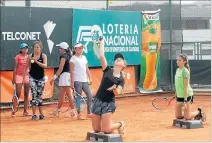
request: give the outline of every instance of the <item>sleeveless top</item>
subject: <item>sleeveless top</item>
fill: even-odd
[[[31,63],[31,68],[29,73],[31,77],[38,80],[43,78],[44,76],[44,68],[43,68],[36,63],[34,62],[35,63]],[[39,59],[37,61],[41,63],[43,63],[42,53],[41,52]],[[32,57],[34,57],[34,53],[33,52]]]

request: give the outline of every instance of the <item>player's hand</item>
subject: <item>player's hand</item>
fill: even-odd
[[[107,89],[108,91],[112,91],[117,87],[114,83],[114,85]]]
[[[12,79],[12,85],[16,84],[15,83],[15,79]]]
[[[92,79],[89,79],[88,84],[91,85],[92,85]]]
[[[30,60],[31,63],[34,63],[38,61],[34,58],[36,57],[31,57]]]
[[[119,95],[119,91],[116,87],[114,90],[113,88],[113,92],[115,96],[118,96]]]
[[[50,85],[52,85],[54,81],[54,79],[53,79],[50,81]]]
[[[73,91],[74,89],[74,87],[72,83],[70,87]]]

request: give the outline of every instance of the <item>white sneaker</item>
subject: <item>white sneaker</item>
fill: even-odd
[[[124,121],[121,121],[119,122],[121,125],[118,130],[118,133],[122,136],[124,136],[126,132],[125,128],[125,124]]]

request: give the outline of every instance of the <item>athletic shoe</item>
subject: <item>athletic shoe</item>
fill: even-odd
[[[24,113],[23,111],[23,116],[31,116],[31,114],[26,111]]]
[[[37,121],[38,119],[37,115],[32,115],[32,120],[33,120]]]
[[[119,127],[118,132],[121,136],[124,136],[126,131],[125,129],[125,125],[124,121],[122,121],[118,122],[122,125]]]
[[[11,117],[15,117],[16,115],[15,116],[16,112],[13,112],[12,110]]]
[[[39,115],[39,120],[45,120],[46,119],[44,115],[40,114],[42,115]]]
[[[198,107],[200,108],[198,108],[199,114],[194,117],[195,120],[202,120],[204,123],[206,120],[206,115],[202,108]]]

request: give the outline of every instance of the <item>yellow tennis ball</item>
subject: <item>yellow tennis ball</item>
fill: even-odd
[[[32,60],[31,59],[31,63],[34,63],[36,61]]]

